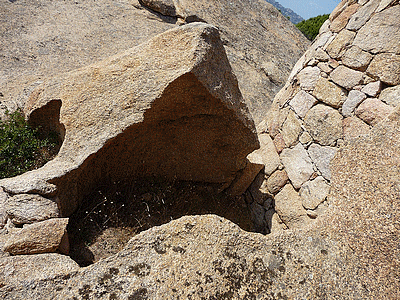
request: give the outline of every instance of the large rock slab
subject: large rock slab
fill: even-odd
[[[47,195],[49,190],[59,203],[62,215],[68,215],[74,211],[83,195],[89,193],[102,182],[113,182],[137,176],[158,176],[188,180],[229,184],[234,178],[236,172],[245,167],[247,155],[259,146],[253,121],[244,102],[228,61],[216,27],[201,23],[192,23],[166,32],[142,45],[98,63],[48,80],[32,94],[25,110],[32,124],[54,127],[63,138],[63,144],[57,157],[40,169],[29,172],[15,178],[0,180],[0,186],[13,193],[27,192]]]
[[[49,199],[43,197],[39,195],[27,194],[20,194],[9,198],[6,205],[6,209],[8,217],[15,225],[20,225],[43,221],[51,218],[55,218],[59,217],[59,210],[57,204],[53,201]]]
[[[13,256],[4,258],[0,258],[0,286],[3,286],[13,284],[18,284],[34,280],[42,280],[69,275],[79,270],[79,265],[69,257],[64,255],[53,253],[45,253],[47,254],[42,254],[18,256]]]
[[[271,5],[265,1],[242,0],[233,4],[227,0],[176,1],[168,0],[124,0],[120,1],[108,0],[71,1],[57,0],[46,0],[38,2],[1,0],[0,9],[0,35],[3,46],[0,50],[0,91],[1,95],[0,118],[7,106],[12,111],[18,106],[23,108],[32,89],[42,82],[44,78],[67,72],[85,66],[136,46],[165,31],[185,23],[200,21],[214,25],[219,28],[229,59],[238,78],[240,88],[255,119],[259,121],[263,118],[274,96],[283,85],[293,66],[310,44],[297,28]]]

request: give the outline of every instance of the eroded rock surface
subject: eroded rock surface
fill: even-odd
[[[75,1],[53,0],[36,1],[20,0],[16,1],[0,0],[0,35],[3,46],[0,51],[0,118],[7,107],[11,112],[18,107],[23,108],[32,90],[46,78],[70,71],[93,63],[138,45],[165,31],[183,24],[198,21],[204,22],[218,27],[230,62],[238,79],[240,88],[255,120],[259,121],[263,118],[275,95],[283,85],[296,61],[308,47],[309,43],[297,28],[271,5],[263,1],[240,0],[242,1],[214,0],[191,1],[153,0],[140,1],[136,0],[103,0]]]
[[[231,69],[216,28],[202,23],[193,23],[166,32],[144,44],[101,62],[48,80],[33,92],[26,106],[26,111],[31,123],[52,125],[65,139],[57,157],[41,168],[14,178],[1,180],[0,184],[10,193],[37,193],[58,199],[62,215],[67,216],[76,209],[82,196],[91,192],[96,185],[132,177],[158,176],[186,180],[229,184],[234,178],[236,172],[245,167],[247,154],[259,147],[253,121],[246,107]],[[60,111],[47,109],[61,102]]]

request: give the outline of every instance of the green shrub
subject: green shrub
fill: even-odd
[[[0,178],[12,177],[41,166],[53,157],[57,151],[58,138],[55,134],[51,134],[47,137],[42,137],[39,133],[38,129],[31,128],[24,119],[23,115],[20,110],[13,113],[6,113],[6,120],[2,121],[0,119]]]
[[[311,18],[307,20],[304,20],[295,25],[310,41],[314,40],[317,35],[318,35],[320,27],[322,26],[325,21],[329,18],[329,14],[324,14],[326,15],[320,15],[316,17]]]

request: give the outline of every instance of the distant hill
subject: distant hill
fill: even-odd
[[[296,24],[304,20],[303,18],[290,9],[282,6],[281,4],[273,0],[266,0],[267,2],[271,4],[275,7],[280,10],[283,15],[287,17],[290,17],[290,21],[295,24]]]

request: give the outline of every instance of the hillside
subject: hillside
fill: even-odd
[[[278,2],[273,0],[264,0],[271,4],[275,7],[280,10],[285,17],[290,17],[290,21],[295,24],[296,24],[304,20],[302,17],[297,14],[292,10],[283,6]]]

